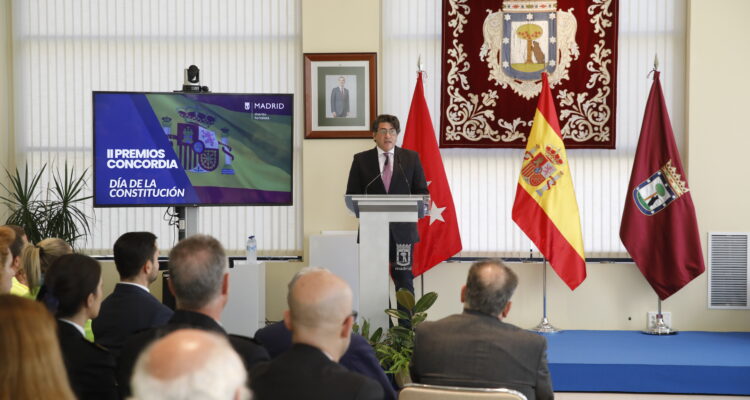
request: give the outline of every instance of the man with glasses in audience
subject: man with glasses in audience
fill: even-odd
[[[399,119],[392,115],[383,114],[376,117],[371,126],[371,131],[377,147],[354,155],[349,175],[346,194],[429,194],[423,168],[417,152],[401,148],[396,146],[400,127]],[[397,290],[406,289],[413,293],[412,254],[413,244],[419,241],[419,237],[416,223],[408,222],[392,222],[390,226],[390,236],[389,255],[390,273]]]
[[[257,400],[336,399],[381,400],[385,397],[382,386],[372,379],[346,369],[337,363],[349,347],[351,330],[356,318],[356,313],[352,311],[353,300],[352,291],[346,282],[329,271],[321,269],[302,274],[291,286],[288,296],[289,309],[284,312],[284,324],[292,333],[292,348],[267,363],[262,363],[251,370],[250,385]]]
[[[373,348],[363,336],[352,332],[349,345],[346,351],[339,360],[339,364],[349,370],[371,378],[380,383],[385,393],[384,400],[395,400],[397,396],[391,383],[378,361]],[[255,339],[268,350],[269,355],[273,359],[289,350],[292,345],[292,334],[282,321],[261,328],[255,334]],[[297,273],[288,284],[288,293],[291,293],[292,288],[299,278],[309,273],[320,271],[328,271],[322,268],[312,266],[304,268]]]

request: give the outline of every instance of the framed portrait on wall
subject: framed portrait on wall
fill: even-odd
[[[305,89],[305,138],[371,138],[369,123],[376,115],[376,53],[304,53]]]

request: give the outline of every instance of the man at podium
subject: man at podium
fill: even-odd
[[[346,194],[379,194],[429,194],[422,165],[418,153],[395,146],[400,132],[400,123],[396,116],[384,114],[376,117],[371,126],[371,131],[377,147],[354,155],[349,175]],[[407,289],[413,293],[412,254],[413,244],[419,241],[419,237],[416,223],[406,222],[392,222],[390,226],[389,264],[391,276],[397,289]]]

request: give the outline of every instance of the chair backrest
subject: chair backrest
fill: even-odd
[[[418,384],[408,384],[400,391],[398,399],[401,400],[527,400],[526,396],[519,392],[514,390],[503,388],[476,388],[445,386]]]

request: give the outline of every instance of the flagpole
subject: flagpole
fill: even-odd
[[[662,300],[658,297],[658,305],[656,319],[654,327],[645,329],[642,333],[652,335],[673,335],[677,333],[677,331],[672,329],[664,323],[662,311]]]
[[[556,333],[561,331],[552,325],[549,321],[547,317],[547,260],[543,256],[543,316],[541,322],[530,330],[542,333]]]

